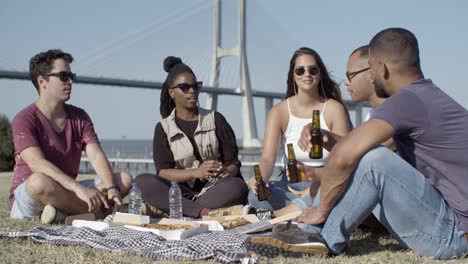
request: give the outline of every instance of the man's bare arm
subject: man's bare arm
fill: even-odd
[[[312,125],[312,123],[310,123],[303,127],[303,128],[300,139],[299,138],[298,144],[301,150],[303,151],[310,152],[312,148],[310,129]],[[321,129],[323,136],[323,147],[330,152],[339,140],[340,141],[343,136],[342,136],[327,130]]]
[[[97,175],[102,181],[102,185],[106,188],[116,184],[115,180],[113,176],[113,172],[111,167],[105,154],[100,145],[96,143],[92,143],[86,145],[85,151],[89,160]],[[114,201],[115,206],[116,204],[118,209],[122,204],[122,198],[119,192],[116,188],[112,188],[108,190],[108,198],[113,201]],[[104,204],[106,208],[110,208],[106,201]]]
[[[42,173],[50,177],[57,182],[66,189],[75,193],[80,184],[74,180],[71,176],[67,175],[52,163],[45,159],[44,155],[42,151],[39,147],[29,147],[20,152],[20,156],[25,162],[31,170],[33,172],[38,173]]]
[[[393,136],[395,131],[391,125],[384,121],[378,119],[374,119],[367,122],[355,129],[345,137],[337,143],[330,155],[323,171],[323,175],[321,178],[321,187],[320,202],[318,208],[314,209],[314,213],[300,219],[308,224],[320,224],[324,222],[333,208],[336,202],[341,196],[345,190],[350,177],[359,160],[364,154],[375,146],[385,141]]]
[[[41,173],[51,178],[58,183],[64,188],[76,194],[79,199],[85,202],[88,206],[88,211],[90,212],[98,209],[103,203],[107,206],[107,202],[100,193],[93,189],[87,188],[83,186],[70,176],[61,171],[59,168],[47,160],[45,158],[41,149],[37,147],[31,147],[21,151],[20,156],[25,162],[32,171],[36,173]]]
[[[85,151],[89,160],[97,175],[102,181],[104,186],[110,186],[115,184],[115,180],[113,178],[113,174],[112,169],[100,145],[96,143],[86,145]]]

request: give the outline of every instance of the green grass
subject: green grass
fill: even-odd
[[[26,239],[0,239],[0,263],[97,263],[153,263],[150,259],[131,255],[101,251],[84,246],[57,246],[49,244],[36,243]],[[261,259],[260,263],[292,263],[296,264],[317,263],[352,263],[356,264],[371,263],[462,263],[468,263],[467,259],[447,261],[443,262],[417,256],[409,250],[405,250],[400,248],[395,240],[384,234],[377,234],[365,231],[359,231],[354,233],[351,240],[349,249],[343,254],[334,257],[320,258],[312,257],[297,259],[288,259],[284,258],[270,259]],[[26,230],[41,225],[38,219],[24,221],[12,220],[9,218],[8,195],[11,183],[12,173],[0,173],[0,232]],[[207,263],[207,261],[197,261],[189,263]],[[160,262],[161,263],[180,263],[173,261]]]

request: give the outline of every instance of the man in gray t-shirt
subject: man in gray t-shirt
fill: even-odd
[[[372,118],[351,132],[336,144],[323,169],[306,168],[306,174],[316,174],[321,180],[319,204],[303,211],[298,220],[305,223],[298,226],[310,232],[319,233],[323,240],[316,236],[304,236],[309,240],[296,243],[293,237],[286,241],[281,235],[275,234],[269,239],[258,239],[259,243],[268,240],[263,247],[279,247],[290,256],[299,253],[340,253],[348,244],[350,234],[371,211],[401,244],[410,248],[418,254],[439,259],[460,258],[468,253],[468,149],[468,112],[425,77],[420,67],[419,50],[416,37],[404,28],[389,28],[378,33],[369,43],[369,61],[371,78],[375,85],[378,97],[389,97],[373,114]],[[377,145],[393,136],[401,158],[389,150]],[[298,145],[304,150],[310,150],[310,133],[304,129]]]
[[[468,233],[468,137],[466,133],[468,129],[468,113],[465,109],[446,94],[428,79],[421,79],[403,87],[374,112],[372,119],[384,121],[394,129],[394,140],[400,156],[418,170],[437,191],[441,193],[446,202],[454,212],[458,227]]]

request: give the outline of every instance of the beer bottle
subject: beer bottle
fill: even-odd
[[[266,184],[263,179],[261,173],[259,166],[260,165],[254,165],[255,177],[255,178],[257,182],[257,197],[259,201],[263,201],[268,199],[267,190]]]
[[[313,120],[311,130],[311,137],[312,148],[309,154],[309,158],[314,159],[320,159],[323,157],[322,140],[322,135],[320,127],[320,111],[318,110],[313,110]]]
[[[207,147],[207,160],[216,160],[216,158],[214,153],[213,148],[211,144],[210,143]]]
[[[207,159],[205,160],[214,160],[219,161],[216,157],[215,153],[211,144],[208,144],[207,149]],[[223,168],[218,172],[216,176],[217,176],[226,172],[226,169],[223,165]],[[208,177],[209,180],[212,177]]]
[[[105,216],[112,214],[113,210],[112,209],[112,205],[110,200],[108,196],[108,189],[106,188],[102,188],[101,192],[102,194],[106,200],[109,206],[109,208],[105,208],[105,206],[103,203],[101,210],[103,217],[107,217]]]
[[[300,175],[297,168],[297,161],[296,159],[294,150],[293,145],[294,144],[290,143],[288,145],[287,143],[288,157],[287,169],[289,178],[289,182],[293,183],[300,182],[301,180]]]

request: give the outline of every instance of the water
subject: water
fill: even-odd
[[[135,181],[133,184],[132,182],[132,187],[129,194],[129,213],[132,214],[141,215],[141,210],[142,198],[141,191],[139,188],[137,183]]]
[[[146,159],[150,161],[149,163],[125,163],[111,162],[111,165],[115,171],[126,171],[135,176],[144,173],[156,174],[156,169],[153,162],[153,139],[142,140],[122,139],[109,139],[111,140],[101,139],[101,147],[102,147],[108,158],[121,158]],[[254,176],[253,165],[246,165],[246,162],[257,163],[259,162],[261,154],[261,149],[239,149],[239,160],[244,163],[240,170],[245,180],[247,180]],[[80,173],[93,173],[92,166],[83,162],[80,165]],[[281,162],[282,152],[280,151],[277,156],[277,162]],[[273,177],[279,174],[279,168],[274,168]]]
[[[144,159],[148,158],[152,159],[153,155],[153,139],[148,140],[110,139],[104,139],[100,140],[101,146],[108,157],[115,157],[119,156],[122,158],[137,158]]]
[[[171,187],[169,191],[169,202],[170,218],[175,219],[182,219],[183,215],[182,208],[182,196],[181,191],[177,183],[178,182],[172,181],[171,183]]]

